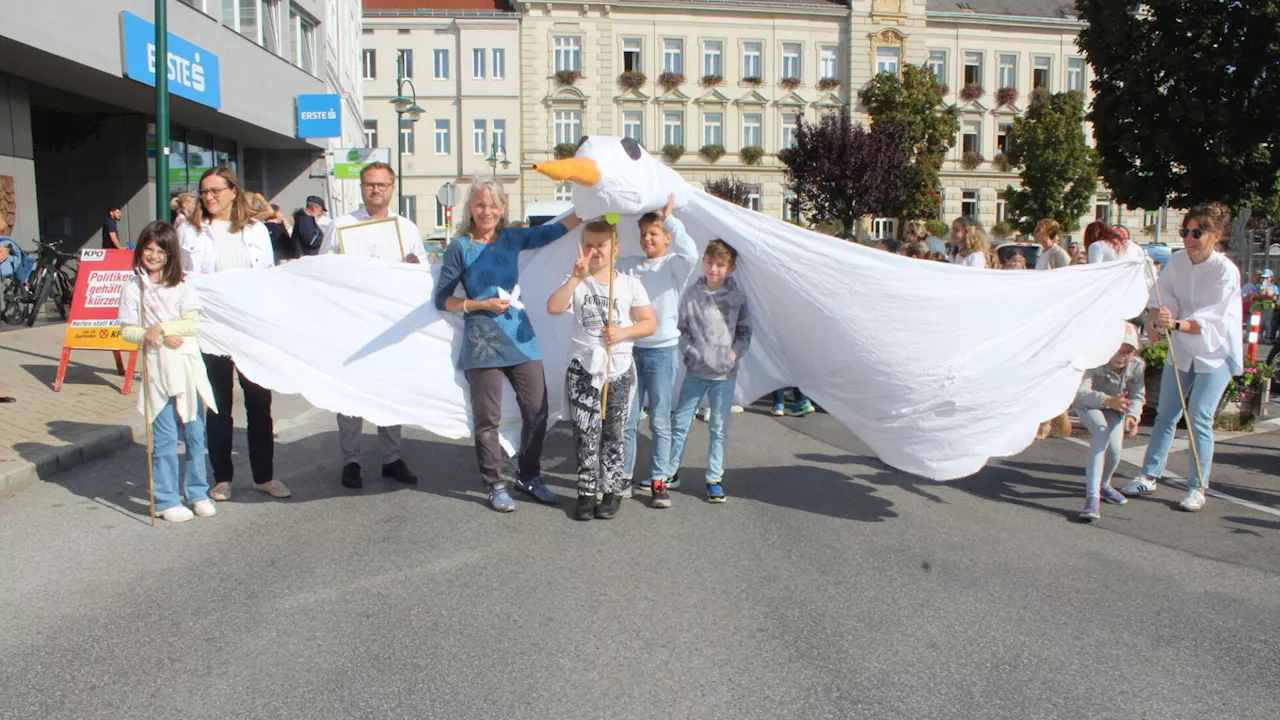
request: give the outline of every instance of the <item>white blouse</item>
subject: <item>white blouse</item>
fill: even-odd
[[[1224,255],[1216,252],[1198,265],[1193,264],[1184,250],[1173,254],[1168,265],[1160,275],[1157,285],[1161,300],[1177,320],[1193,320],[1202,328],[1199,335],[1175,331],[1170,332],[1179,371],[1209,372],[1226,364],[1233,376],[1243,372],[1242,302],[1239,271],[1236,265]],[[1156,307],[1154,293],[1150,305]]]
[[[985,254],[981,252],[973,252],[968,255],[961,257],[958,253],[952,256],[951,262],[956,265],[981,268],[986,268],[986,261]]]
[[[138,408],[140,412],[151,411],[147,421],[151,423],[172,398],[179,416],[184,423],[195,419],[200,411],[199,400],[216,412],[217,407],[196,337],[187,336],[176,350],[163,345],[145,345],[146,388],[139,395]],[[190,283],[185,280],[175,287],[154,284],[145,276],[138,276],[121,287],[118,315],[119,324],[138,326],[144,330],[154,324],[180,320],[188,313],[203,310],[198,295]]]

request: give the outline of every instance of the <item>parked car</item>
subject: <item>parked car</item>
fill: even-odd
[[[1041,249],[1037,243],[1010,241],[996,242],[993,248],[1001,267],[1013,253],[1022,254],[1028,268],[1034,268]]]

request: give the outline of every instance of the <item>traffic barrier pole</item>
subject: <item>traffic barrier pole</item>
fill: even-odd
[[[1255,312],[1251,314],[1249,322],[1249,331],[1247,339],[1247,356],[1248,362],[1252,363],[1256,362],[1260,330],[1261,312]]]

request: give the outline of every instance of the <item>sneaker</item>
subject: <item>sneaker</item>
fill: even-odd
[[[1206,500],[1205,496],[1202,490],[1196,489],[1191,489],[1183,499],[1179,502],[1178,506],[1181,510],[1189,512],[1196,512],[1200,510],[1204,507]]]
[[[341,483],[345,488],[358,489],[362,488],[363,484],[361,476],[361,468],[359,464],[355,463],[347,463],[342,470]]]
[[[698,419],[705,422],[709,422],[710,416],[710,408],[703,408],[698,410],[695,415]]]
[[[596,501],[594,495],[579,495],[577,501],[573,516],[574,520],[585,521],[592,520],[595,516]]]
[[[291,497],[291,491],[281,482],[274,479],[265,483],[254,483],[254,490],[267,494],[276,499],[283,499]]]
[[[220,502],[229,501],[231,496],[231,482],[217,482],[209,492],[210,499]]]
[[[723,489],[720,483],[708,483],[706,492],[708,501],[714,503],[724,503],[726,499]]]
[[[522,493],[530,496],[540,503],[548,505],[554,505],[558,503],[559,497],[546,486],[541,476],[536,476],[527,481],[517,478],[515,485],[516,490]]]
[[[651,507],[656,508],[670,508],[672,503],[671,498],[667,490],[667,486],[664,481],[659,480],[652,482],[652,498]]]
[[[1156,480],[1140,474],[1120,491],[1124,495],[1132,497],[1151,494],[1155,492],[1157,487]]]
[[[637,481],[633,484],[633,489],[641,491],[651,491],[654,481],[652,478],[645,478]]]
[[[780,417],[785,416],[786,412],[785,409],[785,405],[781,403],[774,404],[770,414],[775,417]]]
[[[602,502],[595,507],[594,516],[598,519],[611,519],[615,518],[619,511],[622,498],[619,494],[611,493],[606,493]]]
[[[514,512],[516,508],[516,503],[511,497],[504,482],[498,482],[493,484],[489,488],[489,504],[493,510],[503,513]]]
[[[618,494],[622,499],[631,499],[633,496],[633,482],[630,480],[624,480],[622,488]]]
[[[681,485],[680,478],[679,480],[678,472],[675,472],[666,482],[666,486],[668,490],[679,489]]]
[[[177,505],[156,513],[156,516],[168,522],[175,523],[185,522],[194,518],[194,513],[184,505]]]
[[[1100,488],[1102,500],[1108,503],[1118,505],[1125,505],[1129,500],[1121,493],[1109,485],[1105,485]]]
[[[791,416],[796,417],[802,417],[815,412],[815,408],[810,401],[807,400],[796,405],[790,413]]]
[[[196,502],[193,506],[194,514],[199,517],[205,518],[212,517],[216,514],[216,508],[214,502],[208,499],[204,499]]]
[[[382,476],[385,478],[392,478],[406,485],[417,485],[418,479],[411,471],[403,459],[397,459],[391,463],[383,464],[382,469]]]
[[[1100,504],[1099,497],[1096,496],[1086,497],[1084,508],[1080,513],[1078,517],[1081,522],[1091,522],[1100,518]]]
[[[731,414],[739,414],[744,412],[743,406],[735,404],[731,406]]]

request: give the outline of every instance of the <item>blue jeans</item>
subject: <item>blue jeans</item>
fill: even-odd
[[[155,510],[159,512],[180,505],[182,501],[179,485],[179,461],[177,451],[178,432],[181,424],[185,445],[185,495],[188,502],[193,503],[208,499],[209,486],[207,476],[205,453],[205,429],[203,404],[190,421],[182,424],[172,398],[152,421],[153,441],[152,463],[155,494]]]
[[[1182,386],[1187,395],[1187,405],[1190,416],[1188,423],[1193,432],[1200,462],[1198,470],[1194,467],[1195,453],[1189,456],[1188,486],[1202,490],[1207,489],[1214,447],[1213,427],[1215,414],[1221,397],[1232,377],[1229,369],[1224,365],[1210,372],[1190,372],[1176,371],[1172,363],[1166,363],[1162,374],[1157,415],[1150,442],[1145,455],[1142,473],[1149,478],[1158,479],[1162,477],[1178,421],[1183,417],[1174,372],[1181,377]]]
[[[633,348],[633,359],[637,374],[636,392],[625,432],[625,441],[623,475],[624,479],[632,479],[636,459],[638,427],[646,396],[649,401],[649,427],[652,437],[652,451],[650,471],[650,478],[665,480],[670,477],[671,433],[671,405],[678,360],[678,345],[658,348]]]
[[[733,403],[736,379],[708,380],[686,375],[682,384],[675,412],[669,467],[675,472],[679,469],[692,419],[704,395],[708,397],[710,408],[709,430],[710,438],[706,478],[708,484],[721,482],[723,474],[723,459],[727,436],[727,425]]]
[[[773,401],[775,405],[785,405],[786,401],[786,388],[774,390],[773,397]],[[798,387],[792,388],[795,398],[795,403],[799,405],[809,401],[809,399]]]
[[[1087,409],[1076,407],[1075,412],[1090,434],[1090,447],[1085,466],[1086,488],[1086,497],[1099,497],[1102,484],[1110,486],[1112,478],[1120,463],[1124,437],[1125,414],[1109,409]]]

